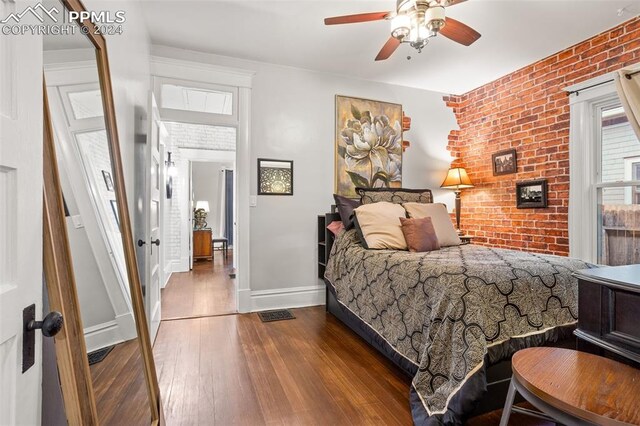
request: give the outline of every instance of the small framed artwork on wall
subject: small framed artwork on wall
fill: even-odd
[[[511,149],[509,150],[501,151],[496,153],[492,155],[492,161],[493,175],[496,176],[517,173],[517,154],[515,149]]]
[[[286,160],[258,159],[258,195],[293,195],[293,161]]]
[[[539,180],[523,182],[516,182],[516,205],[518,209],[533,208],[546,208],[548,205],[547,192],[548,194],[548,188],[547,179]]]
[[[104,178],[106,189],[111,192],[115,191],[114,190],[114,187],[112,178],[111,173],[105,170],[102,170],[103,180]]]

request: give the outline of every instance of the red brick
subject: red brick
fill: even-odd
[[[474,243],[522,250],[561,255],[568,255],[568,226],[567,222],[569,189],[569,100],[562,88],[622,68],[640,60],[640,16],[610,30],[462,95],[450,95],[443,98],[449,108],[453,108],[460,130],[450,132],[448,148],[454,158],[453,166],[466,167],[476,187],[463,191],[462,225],[466,232],[475,236]],[[515,182],[544,178],[549,180],[549,208],[521,210],[515,207]],[[509,148],[518,149],[518,175],[492,176],[491,155],[495,152]]]

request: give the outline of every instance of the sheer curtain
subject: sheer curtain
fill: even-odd
[[[637,71],[625,70],[620,70],[615,76],[616,88],[621,101],[630,123],[639,139],[640,139],[640,73],[632,74]]]

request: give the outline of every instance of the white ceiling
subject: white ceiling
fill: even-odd
[[[447,9],[448,15],[469,25],[481,33],[483,38],[470,47],[461,46],[441,36],[432,41],[420,55],[407,45],[402,45],[390,60],[374,63],[375,56],[389,36],[389,23],[385,21],[327,27],[323,25],[323,18],[331,16],[394,9],[395,1],[300,0],[224,1],[215,0],[157,1],[141,2],[153,43],[222,55],[334,73],[369,80],[458,94],[464,93],[597,34],[640,13],[640,0],[471,0]],[[621,17],[616,12],[623,7],[629,8]]]

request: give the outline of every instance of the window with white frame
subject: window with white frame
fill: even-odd
[[[208,83],[155,76],[154,81],[154,92],[157,99],[161,117],[166,121],[185,122],[197,124],[213,124],[234,126],[238,124],[238,87],[218,85]]]
[[[573,95],[571,102],[571,132],[570,155],[571,164],[570,235],[570,255],[602,265],[620,265],[640,263],[640,142],[629,122],[613,85],[609,84],[590,91],[581,92],[579,96]]]

